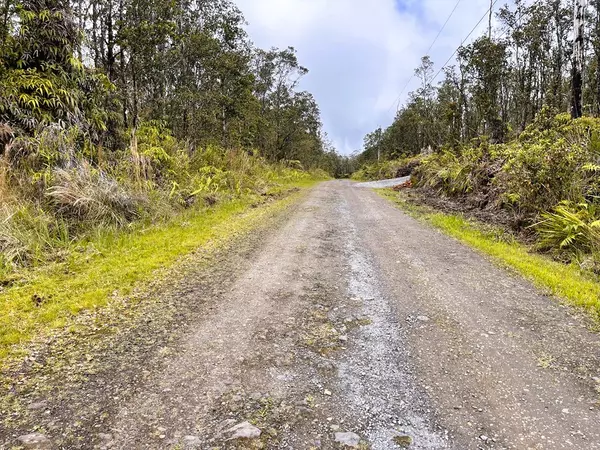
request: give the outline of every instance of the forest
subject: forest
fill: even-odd
[[[321,177],[336,173],[344,160],[337,155],[322,129],[319,108],[311,93],[299,89],[300,80],[309,71],[299,63],[294,48],[264,50],[255,47],[248,37],[242,12],[229,0],[170,1],[148,0],[1,0],[0,15],[0,269],[7,271],[39,262],[100,230],[124,228],[134,223],[154,223],[198,204],[202,206],[248,195],[265,195],[273,186],[319,173]]]
[[[593,1],[586,7],[582,0],[539,0],[528,2],[517,0],[514,5],[500,7],[485,33],[457,49],[455,64],[437,67],[427,54],[413,74],[420,84],[399,109],[390,127],[376,130],[366,136],[364,151],[356,158],[363,167],[354,178],[372,179],[413,173],[413,184],[423,191],[448,199],[466,210],[487,212],[492,221],[502,223],[534,240],[540,249],[552,251],[565,260],[588,261],[591,255],[596,262],[600,251],[600,90],[600,1]]]

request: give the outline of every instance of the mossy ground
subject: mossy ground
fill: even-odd
[[[444,213],[425,206],[410,202],[405,194],[387,190],[378,190],[379,195],[392,201],[404,211],[422,221],[429,223],[436,228],[483,253],[492,257],[494,261],[515,271],[532,282],[538,287],[543,289],[573,305],[583,308],[591,314],[596,320],[600,321],[600,279],[593,273],[582,269],[576,264],[566,264],[553,260],[547,255],[536,253],[528,246],[514,239],[501,228],[493,226],[467,218],[462,215]]]
[[[308,188],[318,180],[306,180],[282,185],[265,197],[248,196],[224,202],[216,206],[192,210],[165,223],[152,225],[130,232],[116,232],[99,235],[82,246],[80,251],[70,252],[63,260],[33,269],[20,271],[15,277],[18,281],[0,292],[0,366],[8,357],[21,355],[28,342],[49,332],[69,326],[79,312],[104,307],[115,294],[126,295],[139,286],[152,281],[157,275],[158,270],[171,266],[180,258],[199,249],[209,251],[223,245],[234,236],[245,232],[261,223],[265,216],[294,202],[298,188]]]

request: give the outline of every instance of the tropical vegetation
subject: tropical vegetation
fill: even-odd
[[[528,3],[520,0],[501,8],[497,14],[497,29],[489,28],[484,35],[458,49],[456,64],[436,69],[429,56],[424,56],[415,73],[420,85],[398,111],[393,123],[385,129],[378,129],[366,136],[364,150],[356,159],[363,167],[358,175],[368,179],[392,173],[379,173],[377,167],[403,167],[407,158],[412,158],[413,184],[420,189],[460,204],[467,210],[486,211],[489,218],[508,225],[522,235],[536,240],[538,249],[551,252],[560,259],[581,261],[598,260],[600,245],[598,238],[600,211],[598,175],[600,168],[600,24],[600,1],[591,2],[589,20],[582,22],[581,14],[577,14],[581,1],[543,0]],[[578,45],[582,36],[588,45]],[[435,82],[441,73],[444,79]]]
[[[66,252],[105,231],[130,230],[173,217],[187,209],[204,207],[250,195],[265,195],[277,185],[298,181],[306,171],[336,174],[343,163],[323,133],[318,106],[311,93],[299,90],[299,80],[309,71],[300,65],[294,48],[263,50],[255,47],[246,35],[244,16],[230,0],[185,1],[123,0],[3,0],[0,6],[0,280],[6,284],[15,270],[63,257]]]

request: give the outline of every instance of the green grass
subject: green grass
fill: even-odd
[[[35,338],[66,326],[83,310],[88,310],[106,305],[115,291],[122,295],[128,295],[134,289],[156,278],[158,269],[168,268],[182,257],[198,249],[209,252],[224,245],[234,237],[258,226],[267,218],[296,201],[299,194],[283,195],[282,199],[255,208],[257,197],[247,197],[226,202],[212,208],[196,209],[164,223],[127,233],[110,233],[98,236],[87,245],[95,251],[70,252],[61,263],[50,263],[40,268],[21,271],[17,275],[22,279],[19,283],[0,292],[0,367],[7,357],[18,355],[22,352],[23,346]],[[286,185],[282,190],[294,187],[306,188],[317,182],[311,179]]]
[[[564,264],[556,261],[543,254],[536,254],[527,246],[507,236],[505,230],[466,218],[461,215],[441,213],[428,207],[413,204],[407,201],[403,194],[388,190],[379,190],[379,194],[391,200],[402,209],[413,217],[431,224],[436,228],[487,255],[503,266],[514,270],[540,288],[548,290],[554,295],[573,305],[584,308],[596,319],[600,319],[600,280],[597,275],[581,269],[577,264]]]

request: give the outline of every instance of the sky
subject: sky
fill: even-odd
[[[312,92],[320,107],[324,129],[339,153],[348,154],[361,149],[364,136],[379,127],[391,125],[399,101],[403,102],[409,92],[418,86],[418,81],[414,78],[405,93],[399,98],[401,92],[454,7],[457,0],[236,0],[248,23],[250,37],[258,47],[264,48],[293,46],[297,50],[300,63],[311,71],[302,81],[300,88]],[[489,8],[490,0],[461,0],[455,13],[430,53],[438,71]],[[476,36],[487,29],[487,17],[480,26]],[[495,11],[507,1],[497,1]]]

